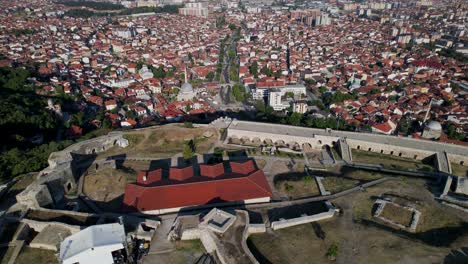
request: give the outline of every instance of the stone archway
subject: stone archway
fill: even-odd
[[[274,142],[274,145],[278,147],[285,147],[286,145],[286,144],[284,140],[278,140]]]
[[[305,152],[309,152],[313,150],[313,148],[311,144],[309,143],[304,143],[302,144],[302,148]]]
[[[241,140],[236,136],[231,136],[230,138],[229,136],[228,142],[231,144],[235,144],[239,145],[241,144]]]
[[[263,143],[268,146],[272,146],[273,145],[273,141],[270,139],[268,138],[264,140]]]
[[[251,144],[255,146],[260,146],[262,144],[262,140],[258,137],[254,137],[251,141]]]
[[[246,136],[243,136],[241,139],[242,144],[247,145],[249,145],[251,142],[250,138]]]
[[[287,145],[290,149],[296,150],[301,149],[301,145],[298,143],[294,141],[290,142],[288,142]]]

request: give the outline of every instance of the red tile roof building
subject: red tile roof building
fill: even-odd
[[[127,211],[136,211],[143,212],[147,214],[161,214],[180,211],[183,208],[232,202],[256,203],[263,202],[269,202],[272,195],[270,187],[262,170],[256,169],[252,161],[247,161],[241,165],[247,169],[240,169],[241,163],[233,162],[230,163],[233,172],[229,174],[224,174],[212,177],[218,173],[220,169],[218,165],[210,166],[211,171],[205,172],[209,176],[193,176],[193,170],[191,166],[183,169],[171,169],[170,174],[175,173],[176,175],[170,175],[169,179],[156,182],[150,186],[136,183],[127,185],[125,191],[123,205],[123,209]],[[187,172],[190,177],[183,177],[183,172]]]
[[[224,172],[225,174],[223,162],[218,164],[211,165],[205,164],[200,165],[200,175],[204,177],[216,178],[224,174]]]
[[[183,181],[193,177],[194,176],[193,167],[191,166],[183,168],[170,168],[169,177],[169,179],[179,181]]]
[[[155,183],[161,181],[162,177],[162,170],[160,169],[156,169],[158,170],[148,171],[140,171],[137,176],[137,183],[139,184],[146,185],[150,185]]]

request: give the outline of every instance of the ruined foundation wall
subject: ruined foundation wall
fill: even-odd
[[[61,200],[66,193],[76,188],[77,181],[82,174],[92,163],[92,156],[87,156],[105,151],[114,146],[124,147],[128,147],[128,140],[125,139],[122,132],[112,132],[107,135],[84,141],[72,145],[61,151],[55,152],[50,155],[48,160],[49,166],[40,172],[37,177],[37,180],[30,185],[22,192],[17,195],[18,202],[32,208],[36,208],[40,207],[49,206]],[[88,158],[85,162],[83,158]]]

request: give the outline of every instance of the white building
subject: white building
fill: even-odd
[[[209,13],[209,9],[207,7],[207,2],[197,2],[193,3],[186,3],[184,8],[179,8],[179,14],[184,15],[195,16],[208,17]]]
[[[303,95],[306,95],[306,87],[303,85],[299,84],[297,85],[288,85],[277,87],[262,87],[260,88],[258,87],[252,90],[252,95],[253,99],[257,100],[261,99],[265,97],[269,97],[270,91],[279,89],[283,94],[283,95],[291,91],[294,95],[299,97]]]
[[[126,78],[117,80],[111,78],[110,83],[104,83],[103,81],[103,84],[113,87],[120,88],[125,88],[129,86],[131,84],[135,82],[136,81],[132,78]]]
[[[289,103],[281,101],[284,94],[281,90],[277,89],[275,89],[270,91],[268,99],[268,104],[276,111],[281,111],[289,107]]]
[[[99,263],[108,264],[120,262],[126,255],[126,237],[123,225],[116,223],[112,224],[96,225],[87,228],[77,233],[66,238],[60,245],[60,261],[64,264],[90,264]]]
[[[302,114],[306,113],[308,110],[308,106],[306,102],[304,101],[297,101],[293,103],[293,112],[299,113]]]

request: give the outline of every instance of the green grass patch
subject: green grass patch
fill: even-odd
[[[144,138],[144,135],[136,134],[125,134],[123,137],[129,141],[129,145],[132,146],[136,145],[141,142]]]
[[[42,263],[53,264],[58,263],[58,261],[53,251],[33,248],[28,247],[24,247],[21,251],[16,260],[15,264],[21,264]]]
[[[176,248],[177,250],[193,252],[205,252],[204,246],[200,240],[196,239],[197,240],[184,240],[176,241]]]
[[[352,152],[354,162],[381,165],[385,168],[392,169],[406,170],[425,171],[433,171],[436,169],[431,165],[422,163],[422,161],[400,157],[396,157],[392,155],[383,154],[353,149]]]
[[[336,177],[330,176],[332,177],[326,177],[322,179],[322,182],[324,186],[326,191],[328,191],[332,193],[337,193],[354,187],[358,185],[360,181],[340,177]]]
[[[282,196],[286,196],[294,199],[312,196],[319,196],[320,192],[316,183],[314,179],[310,176],[306,176],[301,178],[303,179],[285,180],[275,182],[275,187]]]

